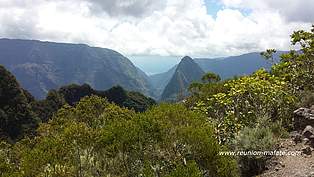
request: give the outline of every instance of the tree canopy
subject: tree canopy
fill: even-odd
[[[26,134],[33,133],[36,126],[37,120],[34,114],[31,109],[31,107],[28,103],[28,98],[24,95],[26,95],[24,91],[20,86],[13,75],[2,66],[0,64],[0,137],[10,138],[14,140],[20,138]]]

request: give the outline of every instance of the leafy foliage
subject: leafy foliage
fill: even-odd
[[[304,91],[308,90],[313,91],[314,89],[314,25],[310,33],[302,30],[294,32],[291,37],[292,39],[292,44],[301,47],[301,51],[292,51],[288,53],[281,56],[281,62],[272,68],[272,73],[285,79],[290,85],[290,87],[294,94],[300,95]]]
[[[273,64],[275,64],[274,53],[275,55],[276,51],[275,49],[268,49],[264,52],[261,52],[261,55],[265,57],[265,58]]]
[[[294,104],[295,99],[293,95],[289,94],[286,82],[268,73],[264,70],[260,70],[250,76],[247,76],[232,80],[226,81],[223,85],[224,89],[221,89],[222,84],[209,86],[205,85],[209,91],[203,89],[201,90],[207,92],[204,98],[204,94],[199,97],[198,101],[194,104],[194,109],[199,110],[207,114],[210,120],[216,124],[216,133],[221,142],[226,142],[231,140],[237,132],[245,126],[255,126],[258,117],[270,117],[273,121],[280,120],[286,125],[290,124],[292,119],[290,111]]]
[[[210,83],[219,82],[221,80],[220,76],[215,74],[216,73],[209,72],[207,73],[202,77],[202,81],[206,83],[206,82]]]
[[[129,92],[125,90],[120,86],[115,86],[108,90],[104,91],[99,91],[92,89],[89,85],[85,84],[81,86],[73,84],[71,85],[62,87],[58,92],[62,95],[64,96],[66,102],[71,105],[76,105],[74,104],[81,100],[80,99],[86,96],[96,95],[106,99],[110,102],[112,102],[122,107],[127,107],[125,108],[133,109],[138,112],[142,112],[157,103],[152,99],[147,97],[140,93],[136,92]]]
[[[14,169],[14,164],[12,160],[14,159],[11,155],[12,148],[10,144],[3,142],[5,141],[0,141],[0,176],[4,177],[8,177],[13,174],[16,169]]]
[[[35,101],[32,102],[32,107],[34,111],[42,121],[42,122],[46,122],[51,118],[53,117],[53,114],[57,112],[62,106],[66,104],[66,102],[64,98],[61,94],[54,90],[50,90],[45,100]]]
[[[6,138],[10,138],[14,140],[19,138],[27,134],[31,134],[36,126],[37,120],[28,103],[28,98],[26,97],[24,92],[16,81],[15,77],[2,66],[0,64],[0,138],[4,137]]]
[[[125,107],[129,109],[132,109],[138,112],[142,112],[146,110],[152,106],[157,103],[152,99],[147,97],[137,92],[131,92],[125,91],[122,87],[118,86],[113,87],[106,91],[98,91],[93,89],[87,84],[80,85],[73,84],[66,86],[62,87],[58,90],[51,90],[48,94],[45,100],[38,101],[34,101],[32,105],[34,110],[43,122],[47,122],[63,105],[68,104],[72,106],[76,105],[81,99],[87,96],[96,95],[106,99],[110,102],[113,102],[121,107]]]
[[[193,95],[186,101],[187,106],[205,113],[210,121],[215,125],[215,133],[220,143],[231,145],[237,150],[273,150],[275,142],[274,137],[282,137],[286,136],[285,129],[290,128],[292,121],[292,113],[297,105],[309,105],[313,104],[311,96],[314,90],[314,39],[314,25],[311,32],[297,31],[291,36],[293,45],[300,45],[301,51],[292,51],[281,56],[281,61],[273,66],[271,72],[260,69],[251,75],[216,83],[195,83],[190,86],[190,91]],[[268,157],[262,156],[247,156],[243,157],[239,157],[239,163],[241,170],[243,176],[249,176],[260,173],[264,168]],[[275,60],[273,56],[276,50],[270,49],[265,52],[261,52],[263,56],[274,64]],[[211,77],[213,73],[208,76],[204,75],[204,79]],[[231,143],[236,139],[236,144]],[[266,118],[265,120],[260,118]]]
[[[314,91],[304,91],[304,93],[303,91],[301,95],[300,93],[300,100],[298,104],[298,107],[302,107],[309,108],[313,105],[314,105]]]
[[[75,107],[66,106],[59,110],[53,119],[46,124],[42,124],[38,130],[39,134],[35,139],[25,139],[14,146],[11,151],[14,157],[4,157],[9,161],[16,159],[13,164],[1,163],[5,168],[10,169],[3,172],[7,176],[17,173],[22,176],[146,176],[193,176],[197,177],[206,174],[210,176],[237,176],[238,171],[234,160],[227,157],[217,155],[222,148],[218,143],[213,135],[213,128],[202,114],[187,110],[183,105],[160,105],[145,113],[136,113],[131,110],[121,108],[97,96],[84,97]]]
[[[235,146],[237,151],[248,152],[265,152],[275,150],[275,146],[276,140],[275,142],[274,136],[270,128],[266,126],[257,125],[257,127],[253,128],[246,127],[241,131],[239,135],[236,139],[236,146]],[[267,160],[269,160],[271,156],[261,155],[249,155],[245,156],[240,156],[239,159],[239,163],[242,175],[243,176],[248,176],[257,175],[262,172],[265,168]]]

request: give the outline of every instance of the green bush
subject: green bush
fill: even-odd
[[[178,153],[158,157],[161,159],[156,161],[160,163],[160,165],[169,163],[178,167],[176,170],[182,171],[181,166],[185,166],[185,160],[187,164],[195,162],[203,175],[207,173],[211,176],[237,176],[237,167],[233,157],[219,156],[218,153],[223,150],[221,145],[219,145],[214,135],[213,127],[204,115],[187,109],[182,105],[173,105],[165,104],[154,108],[146,113],[146,117],[155,122],[156,121],[159,126],[162,139],[158,141],[157,147],[164,147],[157,151],[164,152],[163,154],[168,154],[166,152],[174,151]],[[167,166],[163,166],[163,170],[171,172],[171,174],[176,174],[172,168],[167,170]],[[191,173],[193,170],[193,175],[198,174],[194,169],[190,169]],[[150,162],[156,164],[155,160]],[[157,152],[147,153],[150,154],[154,154]]]
[[[215,177],[221,177],[238,176],[236,160],[231,157],[219,155],[219,151],[223,150],[215,138],[212,126],[204,115],[190,110],[179,104],[175,105],[165,104],[155,107],[144,113],[139,113],[119,107],[97,96],[90,96],[82,99],[77,105],[72,107],[68,105],[59,110],[48,123],[41,124],[38,130],[38,136],[34,139],[25,139],[15,144],[11,151],[14,157],[5,157],[9,159],[15,159],[13,165],[17,169],[7,172],[9,176],[18,173],[22,176],[134,176],[167,176],[171,177],[182,176],[200,177],[204,174]],[[1,163],[0,167],[8,169],[7,163]]]
[[[291,92],[299,97],[305,91],[314,91],[314,26],[313,24],[311,31],[307,31],[301,30],[294,32],[291,36],[292,45],[295,47],[300,47],[300,51],[295,51],[293,50],[288,53],[281,56],[281,62],[278,64],[273,66],[271,72],[273,74],[282,78],[288,82]]]
[[[298,107],[302,107],[309,108],[313,105],[314,105],[314,91],[305,91],[305,92],[301,94],[300,98],[300,102],[298,103]]]
[[[275,137],[280,138],[285,138],[283,139],[289,138],[289,133],[288,131],[282,123],[281,121],[278,121],[274,122],[269,122],[269,124],[268,124],[271,130]]]
[[[235,148],[236,146],[236,151],[243,151],[247,152],[252,151],[259,151],[261,152],[266,151],[270,151],[275,150],[276,141],[272,132],[271,128],[263,126],[264,125],[258,125],[257,127],[253,128],[246,127],[241,131],[239,135],[236,139]],[[272,157],[270,156],[260,155],[256,156],[252,155],[248,155],[244,156],[240,156],[238,157],[238,161],[240,168],[242,176],[253,176],[258,174],[262,172],[265,168],[266,162]]]
[[[185,166],[184,165],[180,165],[173,171],[168,175],[166,176],[169,177],[202,177],[202,174],[199,169],[196,163],[194,162],[195,163],[190,163]]]
[[[193,107],[196,110],[203,111],[216,126],[216,134],[221,143],[227,143],[233,139],[234,137],[243,127],[247,126],[254,127],[259,117],[270,117],[272,122],[279,121],[288,128],[292,122],[292,118],[291,109],[292,111],[295,103],[295,97],[289,93],[287,83],[281,79],[270,74],[266,71],[262,69],[249,76],[242,77],[235,80],[229,80],[224,83],[224,92],[214,94],[210,94],[206,97],[196,101]],[[211,86],[205,86],[206,87],[211,88]]]

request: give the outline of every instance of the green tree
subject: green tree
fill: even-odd
[[[0,64],[0,135],[15,140],[25,135],[33,134],[35,129],[37,125],[37,119],[35,115],[32,111],[27,98],[23,90],[18,83],[13,75],[2,66]]]
[[[192,83],[191,83],[188,89],[191,94],[192,92],[192,95],[200,94],[199,93],[203,85],[203,84],[198,82],[194,82]]]
[[[62,106],[66,104],[66,102],[63,96],[55,90],[50,90],[52,91],[49,91],[47,96],[45,100],[35,101],[31,102],[32,108],[33,110],[36,114],[41,120],[42,122],[46,122],[50,120],[53,116]]]
[[[219,82],[221,80],[220,76],[214,73],[210,72],[206,73],[202,78],[202,80],[205,84],[206,82],[208,83],[212,83]]]
[[[272,73],[276,75],[285,79],[290,85],[291,91],[292,89],[293,94],[299,95],[306,91],[314,91],[314,25],[310,32],[304,31],[302,30],[294,32],[291,37],[292,41],[292,45],[301,47],[300,51],[295,51],[293,50],[288,53],[281,56],[281,62],[278,64],[273,66]]]
[[[265,57],[266,60],[267,58],[268,62],[269,60],[271,64],[275,64],[275,61],[273,56],[276,52],[276,50],[274,49],[268,49],[264,52],[261,52],[261,55]]]
[[[225,87],[224,91],[213,94],[207,94],[207,97],[197,101],[194,105],[194,109],[199,110],[207,114],[209,118],[216,126],[216,132],[217,136],[221,142],[227,142],[233,139],[235,134],[241,130],[245,126],[254,126],[259,117],[267,117],[274,121],[282,121],[288,128],[291,124],[292,119],[291,114],[291,108],[294,107],[295,97],[289,93],[289,89],[287,83],[280,78],[272,75],[263,70],[260,70],[250,76],[246,76],[233,80],[226,81],[223,86]]]

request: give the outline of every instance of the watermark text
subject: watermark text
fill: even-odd
[[[284,151],[274,150],[272,151],[223,151],[219,152],[219,155],[224,156],[300,156],[302,153],[302,151]]]

